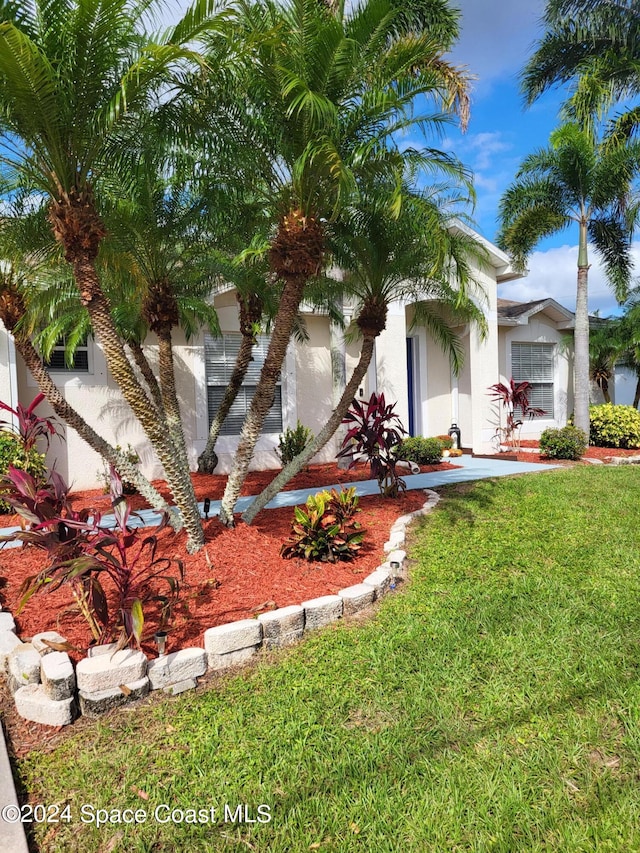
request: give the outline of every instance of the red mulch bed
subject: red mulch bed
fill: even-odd
[[[606,463],[614,456],[631,456],[640,454],[640,449],[622,449],[601,447],[589,446],[582,458],[599,459]],[[557,460],[550,460],[546,457],[541,457],[539,453],[526,452],[518,454],[518,461],[527,462],[552,462],[557,465]],[[520,443],[522,448],[538,448],[539,444],[538,440],[522,440]]]
[[[398,516],[422,507],[426,499],[423,491],[409,491],[393,501],[376,496],[361,498],[359,520],[366,533],[363,546],[354,562],[309,563],[301,559],[282,559],[279,553],[282,544],[289,534],[293,515],[293,507],[263,511],[250,527],[240,522],[234,530],[225,529],[215,517],[205,524],[206,548],[195,555],[188,555],[185,548],[186,536],[166,530],[160,534],[158,556],[177,557],[183,561],[185,573],[182,589],[182,602],[176,609],[169,637],[168,652],[193,644],[202,645],[204,629],[231,621],[255,616],[260,611],[285,606],[330,593],[359,582],[384,560],[383,544],[387,541],[390,528]],[[42,593],[33,597],[16,620],[20,637],[25,638],[44,630],[59,630],[79,651],[72,654],[77,660],[92,641],[87,625],[75,608],[69,590],[63,588],[50,593]],[[44,555],[30,548],[0,551],[0,603],[15,614],[20,586],[24,579],[45,566]],[[309,488],[370,478],[367,466],[344,472],[333,465],[313,466],[290,483],[289,488]],[[198,499],[222,497],[227,476],[193,474]],[[75,493],[73,505],[108,510],[108,497],[96,491]],[[248,477],[243,494],[255,494],[273,477],[273,472],[253,472]],[[150,655],[156,651],[150,638],[158,627],[153,613],[147,617],[143,647]],[[424,466],[423,471],[450,469],[458,466],[442,463],[438,466]],[[0,517],[0,526],[15,522],[15,517]],[[145,504],[136,495],[130,502],[138,509]]]

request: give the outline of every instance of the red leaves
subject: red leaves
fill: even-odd
[[[140,531],[128,526],[131,512],[122,494],[122,483],[116,472],[111,470],[111,495],[116,527],[111,530],[104,527],[101,514],[88,509],[75,512],[68,501],[68,488],[61,477],[52,473],[51,482],[40,484],[28,473],[11,468],[4,484],[11,490],[5,498],[21,515],[31,522],[30,530],[17,532],[6,539],[17,539],[47,552],[49,559],[48,565],[35,576],[26,579],[22,587],[21,609],[35,592],[56,590],[64,585],[69,585],[91,627],[96,641],[105,641],[119,634],[118,644],[121,648],[131,642],[140,643],[144,623],[143,604],[152,601],[160,604],[163,618],[168,620],[172,605],[179,593],[180,585],[177,577],[163,573],[177,565],[181,581],[183,574],[182,561],[166,557],[156,558],[157,536],[143,536]],[[116,589],[115,605],[111,609],[100,578],[104,574],[108,575]],[[167,587],[167,594],[157,592],[158,585]]]

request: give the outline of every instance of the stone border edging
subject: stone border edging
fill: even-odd
[[[383,547],[388,559],[359,584],[340,590],[337,596],[329,595],[259,614],[256,619],[241,620],[205,630],[204,650],[193,646],[149,661],[143,653],[127,649],[112,654],[113,645],[100,647],[89,657],[81,659],[75,669],[66,653],[53,650],[46,642],[60,643],[65,641],[57,632],[44,632],[34,637],[30,643],[21,642],[15,632],[15,623],[9,611],[0,609],[0,668],[7,673],[10,686],[14,687],[17,712],[26,719],[48,725],[60,726],[72,723],[79,706],[83,715],[97,717],[111,709],[147,695],[150,690],[162,690],[173,695],[196,687],[198,678],[208,671],[219,672],[249,661],[261,647],[268,649],[279,648],[295,643],[307,632],[323,627],[340,618],[365,610],[395,586],[395,581],[402,573],[406,557],[403,549],[407,525],[414,519],[428,514],[440,501],[440,494],[424,488],[427,500],[421,509],[399,517],[392,526],[388,540]],[[3,730],[0,724],[0,808],[18,803]],[[29,853],[23,824],[0,821],[0,849],[18,853]]]
[[[9,611],[0,611],[0,669],[4,669],[19,714],[25,719],[45,725],[61,726],[70,724],[78,714],[94,717],[160,689],[173,695],[195,687],[199,678],[208,672],[219,673],[247,662],[262,648],[273,649],[291,645],[308,633],[342,618],[365,610],[396,585],[396,579],[402,577],[406,555],[404,550],[406,527],[413,519],[429,513],[441,499],[435,491],[424,489],[427,500],[421,509],[399,517],[391,528],[388,541],[383,545],[387,560],[361,582],[341,590],[335,595],[328,595],[258,614],[256,618],[240,620],[205,629],[203,647],[189,647],[149,660],[143,652],[130,649],[115,651],[115,644],[94,648],[74,667],[67,653],[54,648],[66,640],[55,631],[39,633],[26,644],[15,634],[15,623]]]

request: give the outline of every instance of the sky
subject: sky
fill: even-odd
[[[519,75],[542,31],[540,23],[545,5],[542,0],[458,0],[455,4],[461,11],[461,37],[452,55],[456,64],[466,65],[477,78],[473,86],[470,126],[464,135],[450,127],[444,139],[444,146],[474,171],[477,199],[474,217],[479,232],[493,242],[498,228],[497,213],[501,195],[513,179],[520,163],[527,154],[548,144],[549,135],[559,123],[558,110],[563,98],[560,90],[543,95],[531,108],[525,109],[519,90]],[[541,243],[529,260],[528,277],[499,287],[499,296],[519,302],[550,296],[571,310],[575,309],[577,234],[570,229]],[[589,309],[607,317],[619,309],[593,251],[590,255],[589,290]],[[636,270],[640,272],[640,243],[633,246]]]
[[[540,22],[544,11],[544,0],[452,0],[451,5],[461,11],[461,37],[450,58],[456,65],[464,65],[476,78],[473,85],[470,124],[464,135],[453,126],[446,128],[438,146],[456,156],[473,171],[477,198],[476,207],[472,214],[476,230],[493,242],[498,229],[497,216],[500,196],[514,178],[520,163],[527,154],[548,144],[549,135],[559,122],[558,109],[562,101],[562,91],[547,93],[530,108],[525,110],[519,87],[518,76],[542,33]],[[575,307],[577,248],[577,234],[570,229],[541,243],[529,260],[527,278],[500,286],[498,296],[522,302],[551,296],[572,311]],[[607,316],[619,311],[595,254],[591,253],[589,279],[589,310]],[[633,244],[636,267],[640,276],[640,242]],[[186,0],[174,0],[174,8],[186,7]],[[175,17],[166,13],[167,23]]]

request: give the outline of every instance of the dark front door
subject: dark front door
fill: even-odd
[[[410,436],[415,436],[415,411],[414,407],[415,403],[414,372],[414,339],[409,336],[406,340],[407,379],[408,395],[408,407],[409,419],[408,430]]]

